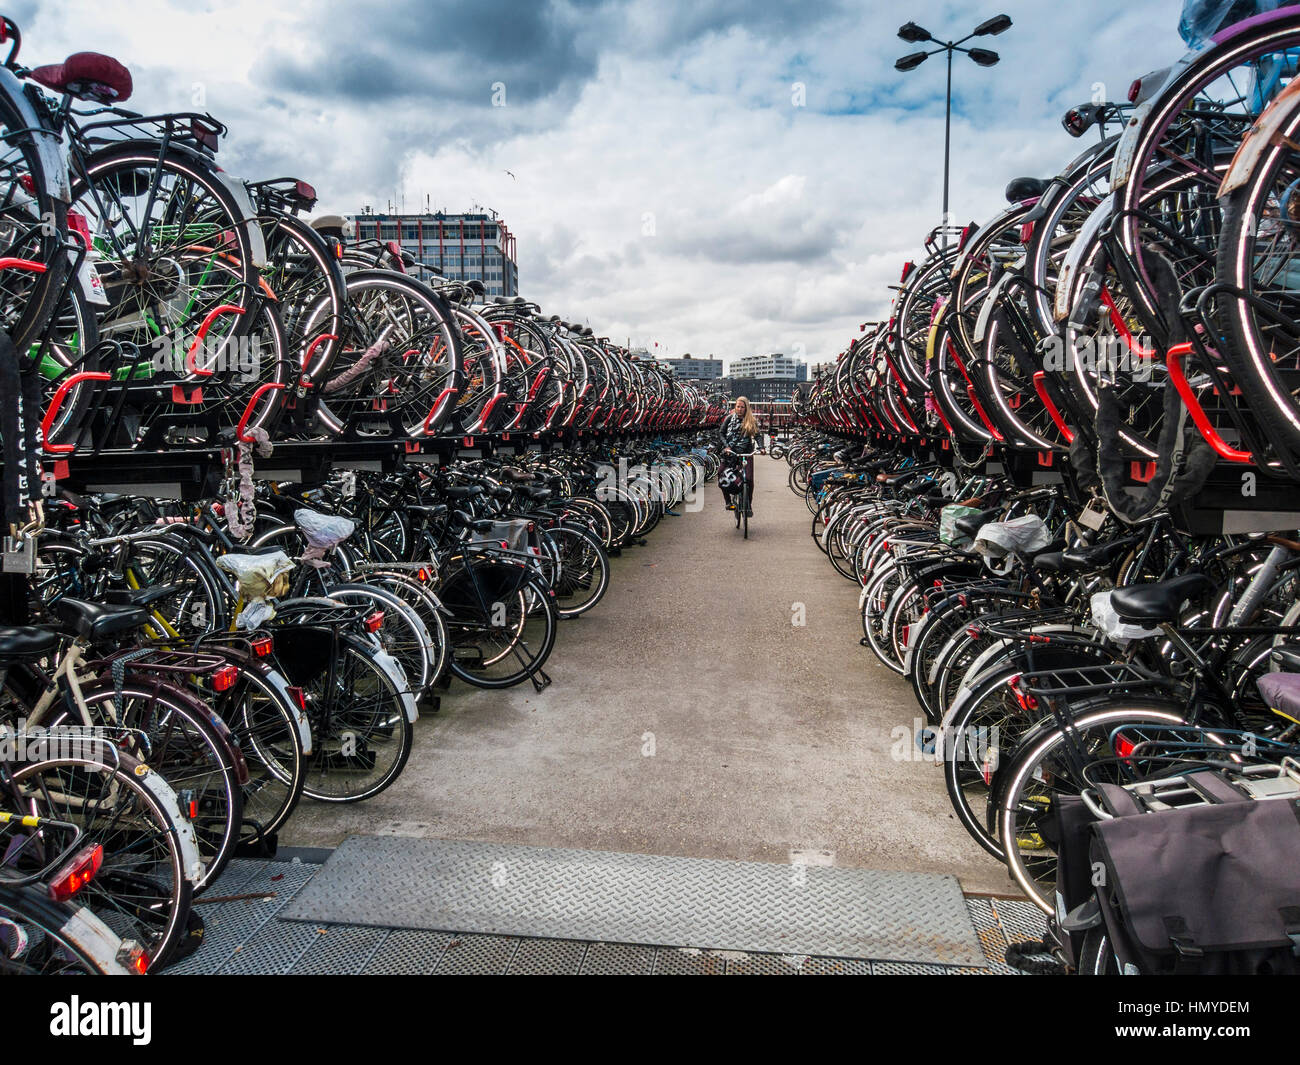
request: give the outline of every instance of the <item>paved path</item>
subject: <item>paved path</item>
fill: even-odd
[[[285,845],[333,847],[352,834],[387,834],[741,860],[788,861],[798,851],[807,859],[863,868],[954,873],[967,891],[1012,891],[1006,872],[972,843],[950,812],[939,768],[892,758],[894,726],[912,727],[917,711],[909,687],[860,647],[856,586],[838,576],[808,537],[810,514],[785,485],[785,463],[756,459],[758,488],[749,542],[743,541],[711,484],[702,511],[666,518],[647,543],[612,561],[612,586],[604,601],[585,617],[564,623],[547,668],[555,683],[539,696],[527,685],[505,692],[474,691],[456,682],[439,712],[421,718],[410,763],[396,785],[368,803],[343,808],[303,801],[282,838]],[[792,624],[801,602],[806,624]]]

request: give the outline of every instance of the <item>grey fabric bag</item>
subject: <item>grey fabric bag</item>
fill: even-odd
[[[1300,801],[1291,799],[1253,800],[1233,792],[1231,783],[1207,773],[1203,786],[1212,791],[1211,804],[1141,813],[1131,795],[1114,785],[1099,786],[1106,804],[1117,817],[1093,824],[1092,857],[1106,866],[1097,890],[1111,944],[1123,971],[1146,973],[1300,973]]]

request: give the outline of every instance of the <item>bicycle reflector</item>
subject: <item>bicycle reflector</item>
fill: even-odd
[[[306,712],[307,707],[304,689],[299,686],[288,686],[286,690],[300,711]]]
[[[1021,675],[1017,674],[1010,679],[1008,683],[1021,709],[1027,711],[1038,710],[1038,701],[1036,697],[1021,690],[1020,685]]]
[[[49,897],[55,901],[67,901],[90,882],[101,867],[103,856],[103,846],[97,844],[81,850],[55,874],[48,887]]]
[[[266,657],[272,654],[273,648],[273,638],[269,636],[263,636],[251,641],[251,648],[257,657]]]
[[[219,692],[228,690],[234,686],[239,676],[239,667],[232,665],[227,665],[219,668],[210,675],[210,686],[213,691]]]
[[[124,940],[117,954],[116,961],[137,975],[147,975],[150,959],[143,946],[134,940]]]
[[[384,618],[384,611],[378,610],[364,618],[364,626],[368,632],[373,633],[377,632],[382,626]]]

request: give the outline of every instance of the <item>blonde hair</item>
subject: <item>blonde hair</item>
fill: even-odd
[[[736,398],[736,403],[744,403],[744,414],[741,420],[741,429],[748,436],[753,437],[758,434],[758,426],[751,409],[750,401],[744,395]]]

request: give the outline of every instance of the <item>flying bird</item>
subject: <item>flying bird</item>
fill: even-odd
[[[513,172],[507,169],[507,170],[503,171],[510,176],[511,176],[513,180],[517,180],[516,175],[513,174]]]

